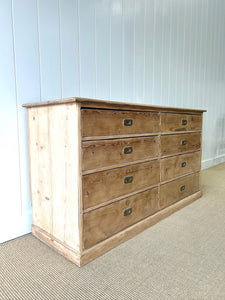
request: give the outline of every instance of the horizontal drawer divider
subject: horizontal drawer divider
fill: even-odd
[[[186,174],[176,177],[173,178],[162,182],[160,180],[160,185],[163,185],[167,183],[175,181],[175,180],[183,178],[188,176],[192,174],[199,173],[202,171],[200,170],[198,170],[198,171],[186,173]]]
[[[140,137],[155,136],[160,135],[160,132],[154,132],[150,133],[146,133],[130,134],[114,135],[98,136],[94,136],[82,137],[82,141],[87,141],[104,140],[120,139],[127,138]]]
[[[117,197],[113,199],[107,201],[94,206],[86,209],[84,210],[83,211],[84,214],[97,209],[101,207],[103,207],[113,203],[132,196],[146,191],[154,188],[159,187],[159,182],[158,184],[152,185],[139,190],[137,190],[131,193]]]
[[[171,157],[181,156],[182,155],[188,154],[191,153],[189,154],[199,152],[201,151],[201,149],[197,149],[199,150],[195,150],[186,152],[180,152],[179,154],[175,153],[176,154],[170,154],[166,156],[163,156],[159,157],[159,160]]]
[[[141,137],[151,136],[160,135],[173,135],[180,134],[197,133],[201,133],[201,130],[197,131],[196,130],[194,131],[178,131],[160,132],[156,132],[148,133],[142,134],[144,133],[132,134],[113,135],[101,136],[86,136],[82,137],[82,141],[88,141],[103,140],[120,139],[126,138]]]
[[[95,169],[87,170],[83,170],[82,173],[84,175],[86,175],[103,171],[114,169],[131,165],[133,165],[150,161],[158,160],[161,158],[159,157],[152,157],[154,158],[150,158],[134,161],[128,162],[112,165],[99,168]]]
[[[191,151],[189,150],[182,152],[174,153],[163,156],[158,157],[161,159],[171,157],[180,155],[185,154],[191,153],[198,152],[202,149],[200,147],[199,149]]]
[[[199,130],[192,130],[194,131],[188,130],[190,131],[173,131],[161,132],[160,135],[170,135],[185,134],[196,133],[200,133],[203,131]]]

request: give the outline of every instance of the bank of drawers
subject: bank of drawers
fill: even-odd
[[[82,131],[82,165],[83,173],[82,182],[84,215],[83,216],[83,225],[84,249],[91,247],[137,222],[178,201],[199,191],[199,174],[201,166],[201,138],[202,116],[197,114],[185,114],[179,113],[128,111],[96,109],[82,109],[81,113]]]

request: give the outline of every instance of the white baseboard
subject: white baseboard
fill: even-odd
[[[202,162],[202,169],[207,169],[211,167],[215,166],[221,163],[224,163],[225,161],[225,154],[223,155],[221,155],[210,159],[204,160]]]
[[[7,241],[13,239],[31,232],[32,216],[32,211],[30,211],[28,212],[23,213],[23,215],[14,215],[6,212],[5,211],[4,216],[0,215],[0,243],[6,242]]]

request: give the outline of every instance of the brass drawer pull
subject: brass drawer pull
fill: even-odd
[[[183,185],[180,187],[180,191],[184,191],[185,189],[185,185]]]
[[[181,142],[181,146],[182,144],[183,146],[187,144],[187,141],[186,140],[182,140]]]
[[[124,119],[124,126],[132,126],[133,124],[133,120],[131,119]]]
[[[181,165],[182,169],[184,167],[186,167],[186,162],[182,162]]]
[[[131,147],[125,147],[124,150],[124,154],[129,154],[133,152],[133,148]]]
[[[132,208],[128,208],[124,210],[123,215],[126,216],[130,215],[132,212]]]
[[[182,125],[187,125],[187,120],[183,119],[185,120],[182,120]]]
[[[133,179],[133,176],[128,176],[124,178],[124,182],[125,184],[132,183]]]

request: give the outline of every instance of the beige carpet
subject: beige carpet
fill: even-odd
[[[214,299],[225,299],[225,163],[204,171],[202,177],[202,185],[203,197],[164,220],[80,269],[35,238],[30,234],[4,244],[0,245],[0,299]]]

